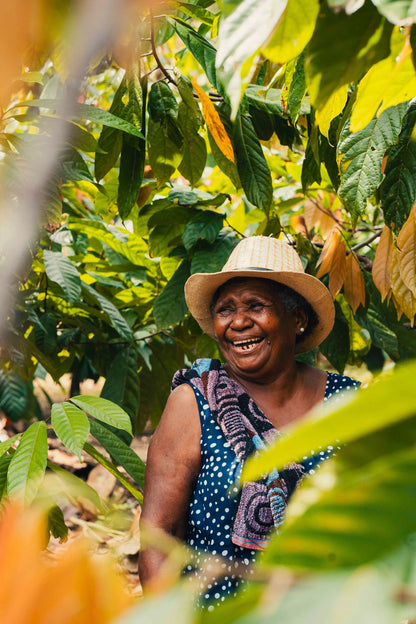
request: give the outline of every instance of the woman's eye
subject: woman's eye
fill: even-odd
[[[250,310],[252,310],[254,312],[262,312],[266,306],[262,303],[257,302],[259,303],[254,303],[250,305]]]
[[[223,306],[216,310],[216,314],[219,316],[224,317],[231,315],[234,311],[232,307],[228,306]]]

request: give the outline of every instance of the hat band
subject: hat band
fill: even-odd
[[[229,270],[234,271],[244,271],[249,270],[264,271],[268,271],[272,272],[274,270],[269,268],[259,267],[250,266],[248,267],[240,267],[232,269]]]

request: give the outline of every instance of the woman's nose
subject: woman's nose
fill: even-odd
[[[238,306],[235,311],[233,315],[232,322],[232,327],[239,329],[250,326],[252,324],[252,320],[249,314],[249,309],[245,306]]]

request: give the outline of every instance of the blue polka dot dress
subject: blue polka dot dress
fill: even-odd
[[[238,502],[236,483],[239,479],[241,466],[220,428],[211,416],[210,410],[205,398],[197,388],[191,386],[195,394],[198,406],[201,424],[201,449],[202,467],[194,490],[189,512],[186,541],[192,550],[192,558],[184,573],[192,572],[199,584],[200,597],[198,601],[199,606],[206,607],[210,610],[225,600],[227,596],[235,595],[244,578],[249,578],[252,564],[258,551],[246,549],[231,543],[231,532]],[[324,402],[332,397],[336,400],[341,391],[358,387],[359,383],[351,378],[328,372]],[[333,446],[323,450],[319,449],[311,450],[310,457],[305,457],[302,463],[307,474],[313,474],[320,463],[332,455],[334,451]]]

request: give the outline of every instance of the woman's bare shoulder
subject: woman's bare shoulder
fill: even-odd
[[[170,394],[167,401],[158,426],[153,437],[159,438],[165,436],[169,439],[174,431],[183,438],[193,438],[198,445],[201,430],[198,407],[195,395],[193,390],[189,384],[182,384],[174,389]]]

